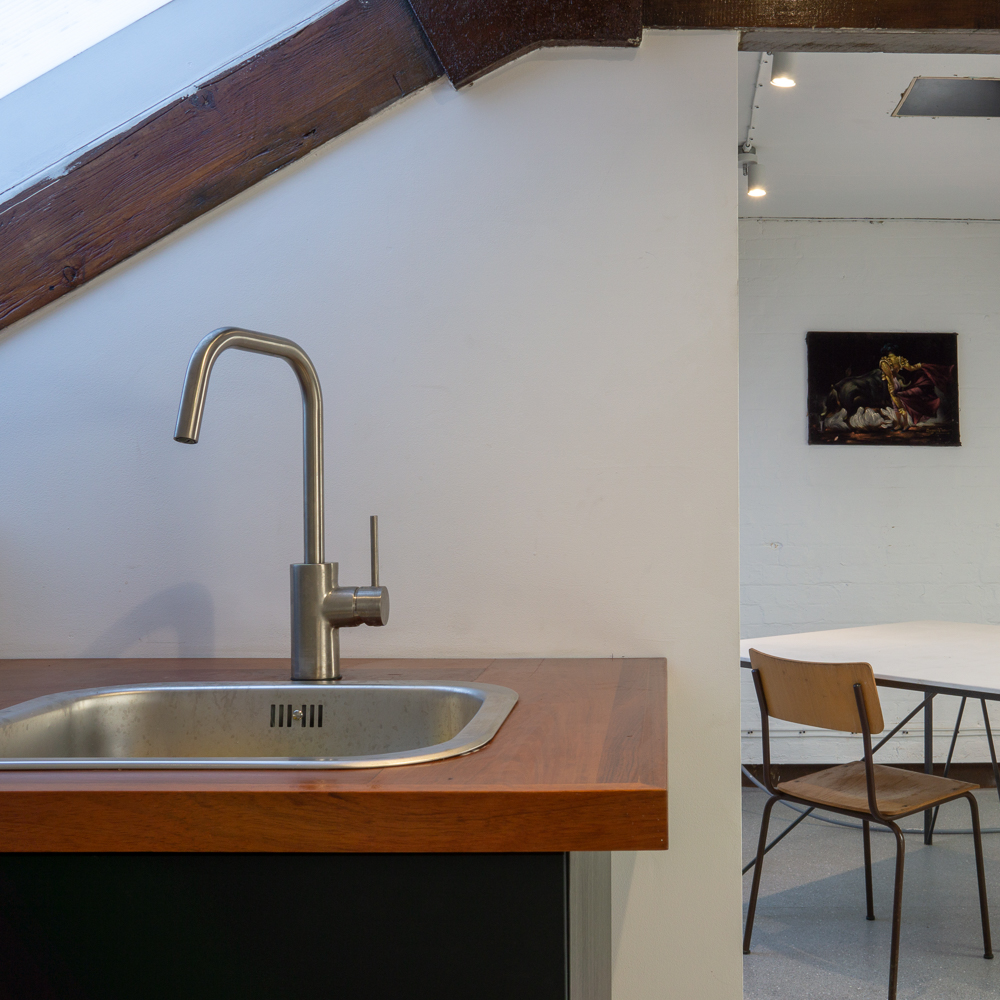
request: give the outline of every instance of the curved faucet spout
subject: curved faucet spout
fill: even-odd
[[[222,351],[231,348],[284,358],[294,370],[301,386],[303,405],[304,544],[305,548],[304,562],[308,564],[324,564],[323,475],[323,428],[322,395],[317,373],[308,355],[295,343],[284,338],[232,327],[225,327],[212,332],[199,343],[191,356],[185,376],[174,436],[178,442],[195,444],[198,440],[209,378],[216,359]]]

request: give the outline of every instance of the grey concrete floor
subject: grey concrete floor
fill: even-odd
[[[862,832],[829,825],[808,817],[765,857],[750,955],[744,956],[744,1000],[833,1000],[883,998],[887,996],[895,842],[891,833],[872,833],[875,922],[866,921]],[[983,835],[987,885],[996,959],[984,961],[972,835],[935,835],[933,846],[925,847],[921,833],[906,836],[898,1000],[996,1000],[1000,995],[1000,833]],[[743,789],[743,863],[754,857],[766,794],[755,789]],[[983,828],[1000,828],[1000,805],[995,788],[977,792]],[[941,808],[937,827],[969,829],[969,808],[964,799]],[[772,812],[769,841],[796,816],[780,802]],[[743,877],[745,917],[753,869]],[[903,820],[903,829],[922,827],[922,816]]]

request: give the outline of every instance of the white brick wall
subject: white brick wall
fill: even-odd
[[[747,637],[917,619],[1000,623],[1000,223],[915,220],[743,220],[740,227],[742,636]],[[806,332],[810,330],[958,332],[962,446],[958,448],[810,447],[806,444]],[[774,740],[775,760],[791,762],[843,760],[859,751],[840,740],[794,732]],[[968,706],[956,759],[988,760],[979,705]],[[760,761],[759,716],[752,687],[743,676],[743,760]],[[958,700],[938,698],[935,709],[936,754],[945,756]],[[922,759],[922,728],[917,718],[909,738],[879,754],[882,761]],[[882,692],[887,720],[896,720],[920,699],[915,694]],[[993,714],[1000,729],[1000,705]]]

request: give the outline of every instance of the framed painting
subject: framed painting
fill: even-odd
[[[810,444],[960,446],[957,358],[957,333],[926,333],[816,332],[807,333],[808,395],[808,440]]]

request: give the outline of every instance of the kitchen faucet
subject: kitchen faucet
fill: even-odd
[[[177,442],[197,444],[209,377],[218,354],[229,348],[276,356],[288,362],[298,377],[303,397],[304,563],[291,564],[291,677],[293,681],[337,681],[341,679],[339,629],[364,624],[379,626],[386,625],[389,613],[389,594],[378,582],[378,537],[377,516],[371,517],[371,587],[343,587],[338,585],[338,564],[324,562],[323,455],[322,393],[318,376],[309,356],[292,340],[232,327],[224,327],[209,334],[194,349],[185,376],[174,436]]]

